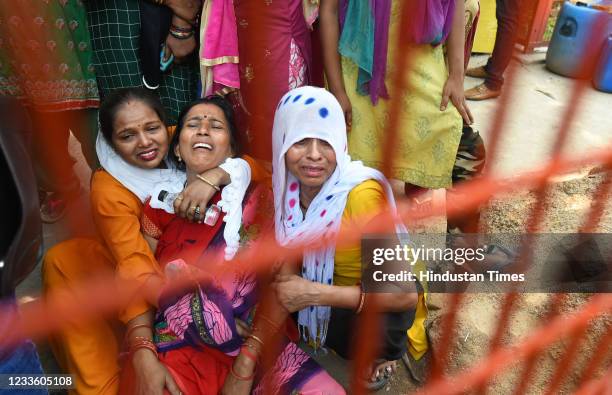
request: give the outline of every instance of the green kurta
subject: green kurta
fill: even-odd
[[[138,0],[91,0],[86,3],[88,20],[94,54],[93,60],[95,67],[101,96],[103,97],[114,89],[125,87],[143,86],[141,67],[139,60],[140,20],[140,13]],[[164,74],[158,90],[159,95],[165,107],[171,123],[175,123],[181,109],[187,104],[197,98],[198,70],[197,60],[193,57],[190,62],[182,64],[173,64],[171,70]]]
[[[41,111],[59,111],[97,107],[99,102],[89,37],[84,6],[81,0],[60,0],[48,1],[15,0],[0,2],[0,95],[17,97]]]

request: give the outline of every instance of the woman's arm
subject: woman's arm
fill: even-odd
[[[256,360],[267,362],[273,361],[278,353],[274,346],[279,344],[280,337],[285,335],[284,331],[288,313],[282,306],[277,298],[276,291],[270,286],[276,272],[291,273],[290,265],[285,264],[276,269],[272,269],[269,274],[260,277],[259,289],[263,291],[260,295],[256,313],[250,334],[245,340],[245,344],[233,364],[233,374],[229,374],[223,388],[223,394],[248,394],[252,385],[252,380],[244,380],[237,377],[237,375],[245,378],[253,375],[256,367]],[[266,352],[264,355],[264,345]]]
[[[357,286],[337,286],[312,282],[294,274],[282,274],[277,276],[274,286],[277,290],[279,300],[288,311],[292,312],[300,310],[311,305],[323,305],[351,309],[357,309],[361,301],[361,288]],[[385,193],[381,184],[373,180],[368,180],[354,188],[349,194],[342,221],[341,230],[367,228],[369,224],[380,222],[379,218],[387,216],[388,205]],[[377,306],[382,312],[404,311],[414,307],[417,300],[416,285],[413,292],[387,294],[377,293]],[[355,240],[344,246],[337,246],[336,259],[340,259],[339,254],[349,256],[348,261],[343,257],[343,265],[352,267],[355,271],[360,271],[361,263],[360,240]]]
[[[217,192],[215,188],[208,184],[198,179],[197,179],[187,185],[181,193],[182,199],[176,199],[174,202],[175,213],[179,216],[193,222],[194,211],[190,208],[197,206],[202,208],[207,207],[210,200]],[[219,167],[217,167],[200,174],[213,184],[217,186],[227,185],[231,182],[230,175],[224,170]]]
[[[251,332],[252,337],[245,338],[245,345],[241,349],[240,353],[234,361],[232,369],[234,373],[228,375],[222,391],[223,394],[248,394],[252,386],[252,379],[247,380],[241,379],[238,376],[245,378],[253,376],[256,366],[256,360],[276,355],[272,346],[280,343],[274,343],[279,340],[279,336],[285,336],[283,331],[288,314],[278,300],[275,290],[269,286],[264,286],[260,288],[264,290],[261,295],[252,327]],[[269,284],[271,279],[264,279],[264,284]],[[264,345],[267,345],[266,350],[266,354],[264,357]]]
[[[142,205],[138,198],[126,189],[110,175],[103,171],[97,171],[92,178],[91,195],[92,213],[97,230],[102,237],[106,246],[116,263],[116,269],[117,279],[135,281],[143,285],[137,291],[142,293],[133,298],[131,303],[119,312],[119,318],[125,323],[149,310],[156,301],[155,289],[161,282],[162,274],[158,264],[148,244],[142,235],[140,220]],[[153,291],[145,294],[146,289]]]
[[[181,217],[193,221],[193,210],[189,209],[195,206],[206,207],[211,199],[217,191],[211,186],[200,180],[197,180],[187,185],[182,192],[183,199],[179,199],[175,200],[174,205],[175,212]],[[241,158],[246,161],[251,169],[251,181],[263,184],[271,188],[272,184],[271,179],[271,170],[266,169],[264,165],[250,156],[245,155]],[[226,171],[219,167],[208,170],[200,175],[215,185],[220,186],[228,185],[231,181],[231,177]]]
[[[143,234],[144,239],[146,240],[150,248],[153,253],[155,252],[157,248],[158,240],[146,234]]]
[[[464,57],[465,35],[465,10],[464,1],[456,1],[452,25],[447,41],[447,51],[449,72],[449,76],[444,87],[442,101],[440,107],[440,111],[445,111],[447,107],[449,99],[450,99],[459,112],[466,124],[473,124],[473,118],[465,100],[463,84],[464,78]]]
[[[310,306],[329,306],[355,310],[359,307],[362,291],[360,286],[336,286],[312,282],[294,274],[283,274],[277,276],[273,286],[276,290],[281,304],[290,312],[298,311]],[[415,292],[407,293],[377,293],[377,307],[380,312],[394,312],[405,311],[415,307],[417,303],[418,295],[415,287]],[[366,296],[366,303],[370,296]]]
[[[163,4],[170,8],[175,15],[185,21],[189,21],[193,25],[198,15],[202,9],[202,2],[199,0],[164,0]]]
[[[142,341],[142,339],[148,339],[152,345],[153,335],[152,327],[153,323],[153,313],[151,310],[129,321],[127,325],[127,341],[130,346],[131,358],[132,365],[134,369],[136,387],[134,392],[139,395],[161,395],[166,388],[173,395],[178,395],[181,393],[173,378],[166,368],[159,360],[155,352],[148,348],[144,347],[133,349],[134,345]]]
[[[196,48],[196,35],[198,33],[192,24],[179,17],[175,14],[172,18],[172,25],[187,31],[191,28],[192,34],[190,37],[183,39],[176,38],[169,32],[165,42],[167,50],[164,59],[167,60],[170,56],[170,52],[174,55],[176,60],[179,62],[192,53]]]
[[[346,124],[349,129],[352,123],[352,107],[344,86],[340,57],[338,50],[338,45],[340,36],[338,14],[338,0],[322,0],[319,11],[320,25],[320,34],[322,47],[324,68],[326,79],[330,92],[334,94],[341,106],[345,115]]]

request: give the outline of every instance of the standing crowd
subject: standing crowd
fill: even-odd
[[[372,297],[362,290],[361,243],[338,244],[335,237],[343,231],[365,226],[383,216],[393,218],[398,236],[408,232],[396,214],[395,199],[408,199],[416,206],[427,204],[427,189],[447,188],[478,175],[484,166],[484,146],[464,97],[463,81],[478,18],[478,0],[370,1],[344,0],[150,0],[54,0],[43,2],[17,0],[1,6],[0,95],[16,97],[27,106],[34,126],[30,142],[40,190],[41,216],[45,222],[56,222],[82,192],[67,151],[69,132],[76,137],[93,172],[89,197],[98,238],[75,238],[57,244],[44,256],[43,287],[45,298],[67,293],[92,277],[107,275],[138,286],[130,302],[115,317],[69,323],[49,341],[54,355],[63,371],[74,375],[78,394],[153,394],[344,393],[344,389],[304,349],[327,350],[350,360],[358,350],[359,315]],[[414,283],[411,292],[378,295],[377,304],[383,322],[378,356],[361,379],[370,390],[382,388],[403,359],[415,381],[423,380],[422,364],[428,354],[426,284]],[[232,266],[233,256],[256,245],[264,234],[274,234],[280,246],[305,249],[299,262],[273,262],[263,270]],[[382,175],[383,149],[392,100],[401,102],[390,172]],[[453,232],[478,230],[478,211],[448,225]],[[410,55],[410,68],[397,71],[399,39]],[[402,91],[392,84],[395,73],[404,73],[409,89]],[[405,32],[401,20],[404,6],[413,22]]]

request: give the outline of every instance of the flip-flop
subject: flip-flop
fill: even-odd
[[[168,59],[165,59],[165,44],[162,44],[162,46],[160,54],[160,71],[165,72],[169,69],[174,60],[174,56],[172,53]]]
[[[497,271],[501,272],[508,266],[515,262],[517,254],[505,247],[501,245],[495,244],[486,244],[485,254],[490,255],[497,254],[495,253],[500,253],[506,256],[505,260],[496,264],[488,270]]]
[[[382,374],[379,374],[373,382],[369,379],[365,379],[365,388],[371,392],[375,392],[385,387],[388,383],[390,378],[393,374],[393,368],[388,365],[383,370]],[[372,368],[376,368],[382,364],[389,362],[391,362],[384,359],[377,359],[372,363]]]
[[[430,349],[418,360],[414,359],[410,352],[406,351],[402,357],[402,361],[406,367],[411,377],[415,382],[419,384],[423,384],[427,378],[429,365],[430,353]]]

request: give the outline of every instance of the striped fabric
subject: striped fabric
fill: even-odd
[[[481,175],[485,164],[485,146],[482,138],[477,131],[468,125],[464,125],[461,138],[452,173],[452,180],[454,185],[462,181],[469,181]]]
[[[93,63],[95,67],[99,90],[102,98],[115,88],[143,86],[141,67],[139,61],[140,13],[138,0],[96,0],[87,2],[89,28],[94,52]],[[198,70],[196,57],[190,57],[188,62],[181,64],[174,64],[168,73],[164,74],[158,92],[167,112],[171,124],[175,123],[181,109],[188,103],[197,98]]]

